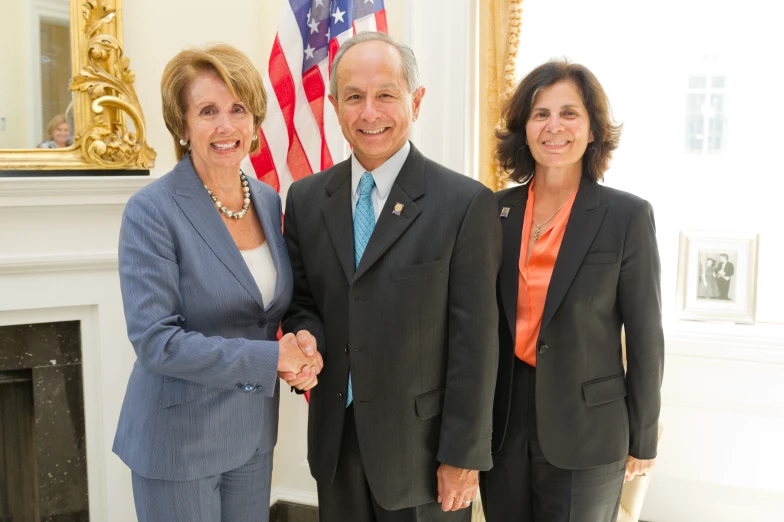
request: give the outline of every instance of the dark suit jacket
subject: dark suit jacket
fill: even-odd
[[[734,266],[731,262],[727,261],[723,269],[724,271],[724,275],[728,277],[732,277],[734,274]],[[715,268],[717,274],[720,269],[721,271],[721,264],[719,263]],[[725,279],[724,281],[730,281]]]
[[[547,293],[540,333],[537,341],[536,408],[539,440],[543,454],[552,465],[566,469],[585,469],[623,460],[628,453],[639,459],[650,459],[656,456],[664,350],[660,290],[660,267],[652,208],[649,203],[635,196],[583,179],[574,202]],[[505,207],[509,208],[508,218],[501,220],[503,231],[503,259],[498,281],[499,305],[502,317],[499,323],[500,353],[494,412],[493,450],[497,451],[503,444],[509,413],[512,384],[519,273],[518,265],[528,186],[523,186],[497,192],[499,212]],[[624,376],[621,339],[622,325],[626,335],[628,370]]]
[[[427,159],[413,146],[394,184],[357,270],[354,265],[350,159],[293,184],[289,189],[285,217],[285,237],[292,261],[295,289],[291,307],[284,318],[283,332],[312,331],[326,363],[311,396],[308,432],[308,457],[312,474],[323,488],[332,483],[339,455],[343,427],[348,372],[351,367],[355,417],[363,464],[374,497],[384,509],[394,510],[435,501],[438,462],[463,468],[485,470],[490,468],[491,411],[497,361],[497,311],[494,288],[500,262],[501,238],[492,191]],[[396,203],[404,205],[400,217],[392,214]]]

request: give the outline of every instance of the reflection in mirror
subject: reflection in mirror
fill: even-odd
[[[146,170],[153,166],[156,152],[146,144],[144,117],[134,86],[135,74],[130,67],[130,58],[124,55],[122,41],[122,0],[3,0],[0,15],[0,177],[25,177],[51,171],[111,170],[116,173]]]
[[[0,149],[56,148],[59,142],[46,130],[55,117],[65,117],[69,125],[69,138],[67,142],[70,146],[73,129],[73,116],[68,117],[66,113],[73,100],[69,85],[72,75],[69,0],[5,0],[3,4],[3,12],[0,18],[0,47],[4,52],[0,53]]]
[[[40,121],[43,130],[43,140],[37,147],[42,148],[60,148],[71,145],[72,141],[73,118],[72,113],[72,96],[69,87],[72,69],[71,67],[70,36],[68,20],[52,19],[48,18],[41,18],[39,27],[40,41],[41,94],[40,103],[42,117]]]

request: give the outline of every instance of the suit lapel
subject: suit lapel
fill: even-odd
[[[353,222],[351,204],[351,162],[350,158],[337,166],[337,171],[332,174],[332,179],[326,184],[327,200],[322,204],[321,211],[326,224],[327,230],[343,269],[348,282],[353,281],[355,269],[353,237]]]
[[[365,250],[353,278],[355,280],[362,276],[395,242],[416,219],[421,212],[421,208],[414,202],[425,193],[424,168],[425,158],[411,143],[409,154],[394,183]],[[404,205],[400,215],[392,213],[398,203]],[[353,244],[351,251],[353,253]]]
[[[600,206],[600,188],[597,182],[582,178],[566,228],[560,250],[556,260],[547,294],[541,327],[541,331],[547,326],[558,308],[572,282],[602,223],[607,210],[607,205]]]
[[[506,206],[510,209],[507,218],[501,218],[503,243],[502,248],[502,263],[499,275],[499,286],[504,313],[508,322],[511,333],[514,341],[516,330],[516,319],[519,282],[519,264],[524,216],[526,208],[528,193],[528,186],[526,185],[511,190],[498,201],[499,215]]]
[[[226,267],[263,309],[264,306],[260,292],[236,245],[226,227],[193,167],[189,155],[179,162],[173,173],[175,180],[175,201],[196,231]],[[258,205],[258,198],[254,198],[254,204]]]

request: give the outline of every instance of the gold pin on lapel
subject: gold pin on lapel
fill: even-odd
[[[508,218],[509,213],[511,209],[510,207],[503,207],[500,214],[500,217],[505,219]]]
[[[404,206],[402,203],[397,202],[395,205],[392,213],[397,216],[400,216]]]

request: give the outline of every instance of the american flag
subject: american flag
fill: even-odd
[[[367,31],[388,31],[383,0],[290,0],[285,7],[271,53],[268,68],[264,75],[264,83],[268,98],[267,114],[260,133],[260,151],[250,158],[257,177],[277,190],[284,201],[287,189],[293,181],[325,169],[347,157],[348,149],[334,111],[328,100],[330,66],[342,43],[358,32]]]

